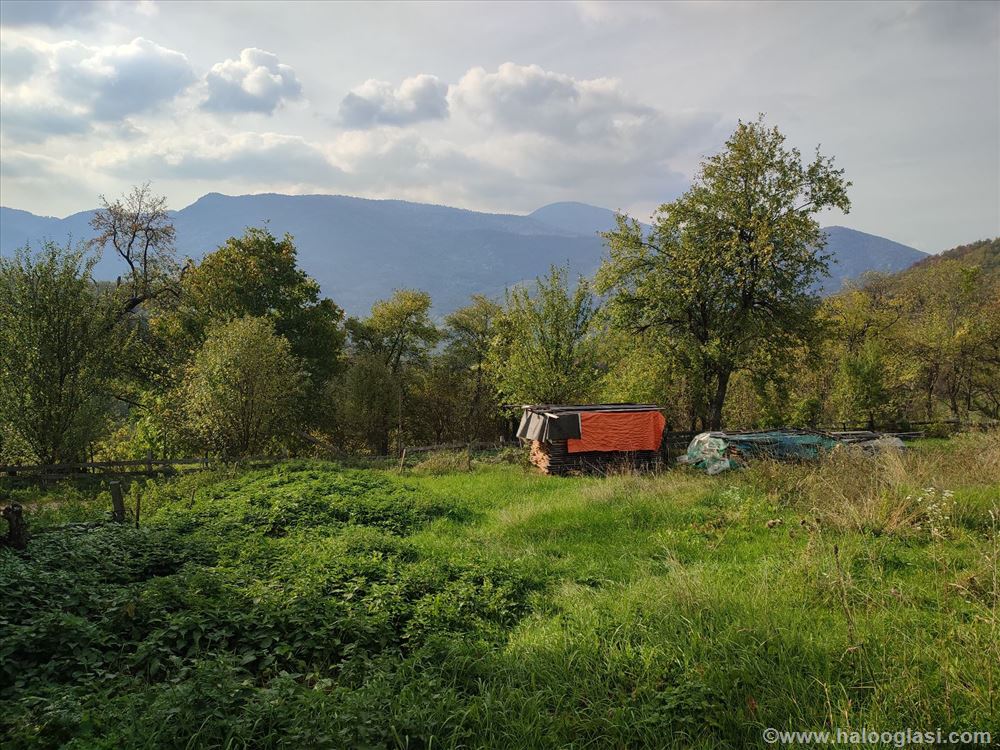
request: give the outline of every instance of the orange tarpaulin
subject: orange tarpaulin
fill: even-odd
[[[571,438],[567,440],[569,453],[600,451],[654,451],[660,448],[665,421],[663,415],[657,411],[637,412],[582,411],[580,415],[581,425],[581,439]]]

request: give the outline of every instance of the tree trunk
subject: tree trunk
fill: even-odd
[[[5,545],[15,549],[22,550],[26,549],[28,540],[28,534],[27,525],[23,518],[23,510],[20,504],[14,503],[4,508],[0,513],[9,526],[9,530],[5,537],[0,537],[0,545]]]
[[[388,456],[390,451],[390,434],[388,428],[386,428],[380,431],[376,448],[377,455],[382,456]]]
[[[730,377],[731,371],[727,369],[719,372],[715,393],[711,404],[710,423],[709,430],[714,431],[721,430],[722,426],[722,414]]]

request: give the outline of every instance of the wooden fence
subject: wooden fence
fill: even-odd
[[[80,462],[70,462],[55,464],[33,465],[10,464],[0,466],[0,477],[24,478],[44,480],[55,480],[75,478],[114,477],[171,475],[187,468],[198,469],[220,464],[218,460],[212,460],[207,457],[154,459],[150,456],[145,459]],[[285,457],[262,456],[240,459],[239,463],[268,463],[284,460]]]

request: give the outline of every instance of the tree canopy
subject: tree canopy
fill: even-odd
[[[113,354],[123,348],[122,331],[114,325],[118,313],[113,296],[100,292],[91,275],[96,258],[79,249],[63,248],[49,241],[36,254],[26,247],[10,258],[0,257],[0,425],[5,433],[0,440],[26,445],[37,460],[48,463],[83,459],[91,442],[103,432]]]
[[[288,234],[279,239],[266,228],[248,228],[242,236],[229,238],[222,246],[206,255],[199,264],[189,264],[182,281],[182,298],[176,314],[182,335],[193,347],[202,341],[209,326],[244,316],[265,317],[272,321],[276,332],[290,341],[294,355],[302,359],[310,375],[319,383],[338,370],[345,336],[342,326],[343,312],[330,299],[321,297],[319,285],[297,265],[297,254],[293,238]]]
[[[568,278],[568,270],[553,266],[546,277],[537,279],[533,289],[518,287],[508,293],[506,303],[497,324],[497,332],[490,355],[490,367],[499,389],[506,399],[522,403],[552,403],[585,401],[592,396],[600,375],[598,367],[598,343],[594,334],[593,324],[598,307],[588,282],[582,277],[571,290]]]
[[[246,316],[235,319],[211,330],[187,370],[183,385],[183,408],[187,430],[205,447],[229,457],[240,457],[261,453],[265,448],[291,438],[303,407],[305,375],[287,340],[275,332],[271,320]]]
[[[798,150],[785,146],[785,136],[761,120],[740,123],[719,154],[706,158],[687,193],[656,210],[652,232],[647,237],[638,222],[620,214],[617,229],[606,234],[611,256],[598,273],[598,291],[608,295],[616,323],[634,332],[665,329],[675,354],[695,376],[696,400],[701,421],[707,427],[720,428],[729,381],[734,372],[766,365],[784,350],[802,342],[811,332],[818,301],[810,289],[826,270],[825,239],[815,215],[831,207],[849,211],[848,183],[830,159],[819,154],[806,164]]]

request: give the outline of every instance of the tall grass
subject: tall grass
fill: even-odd
[[[764,461],[753,464],[747,471],[747,481],[778,502],[810,513],[830,527],[854,531],[904,535],[942,529],[945,520],[982,527],[986,522],[988,508],[1000,501],[1000,432],[958,435],[946,444],[933,444],[906,451],[886,450],[872,455],[855,448],[838,448],[817,463],[795,466]]]
[[[319,462],[295,462],[265,470],[219,472],[136,488],[150,512],[148,529],[51,534],[25,558],[0,556],[7,592],[42,581],[76,601],[55,613],[33,594],[30,617],[0,608],[16,641],[40,655],[30,668],[57,671],[0,689],[7,708],[0,725],[13,747],[319,747],[702,748],[759,746],[761,729],[1000,729],[998,586],[1000,478],[997,435],[976,435],[875,456],[840,451],[813,465],[759,464],[712,478],[683,468],[656,475],[621,474],[604,478],[540,476],[518,465],[434,458],[421,470],[354,471]],[[95,667],[80,647],[107,632],[119,634]],[[88,588],[82,595],[73,580],[78,568]],[[149,667],[161,648],[159,670]]]

